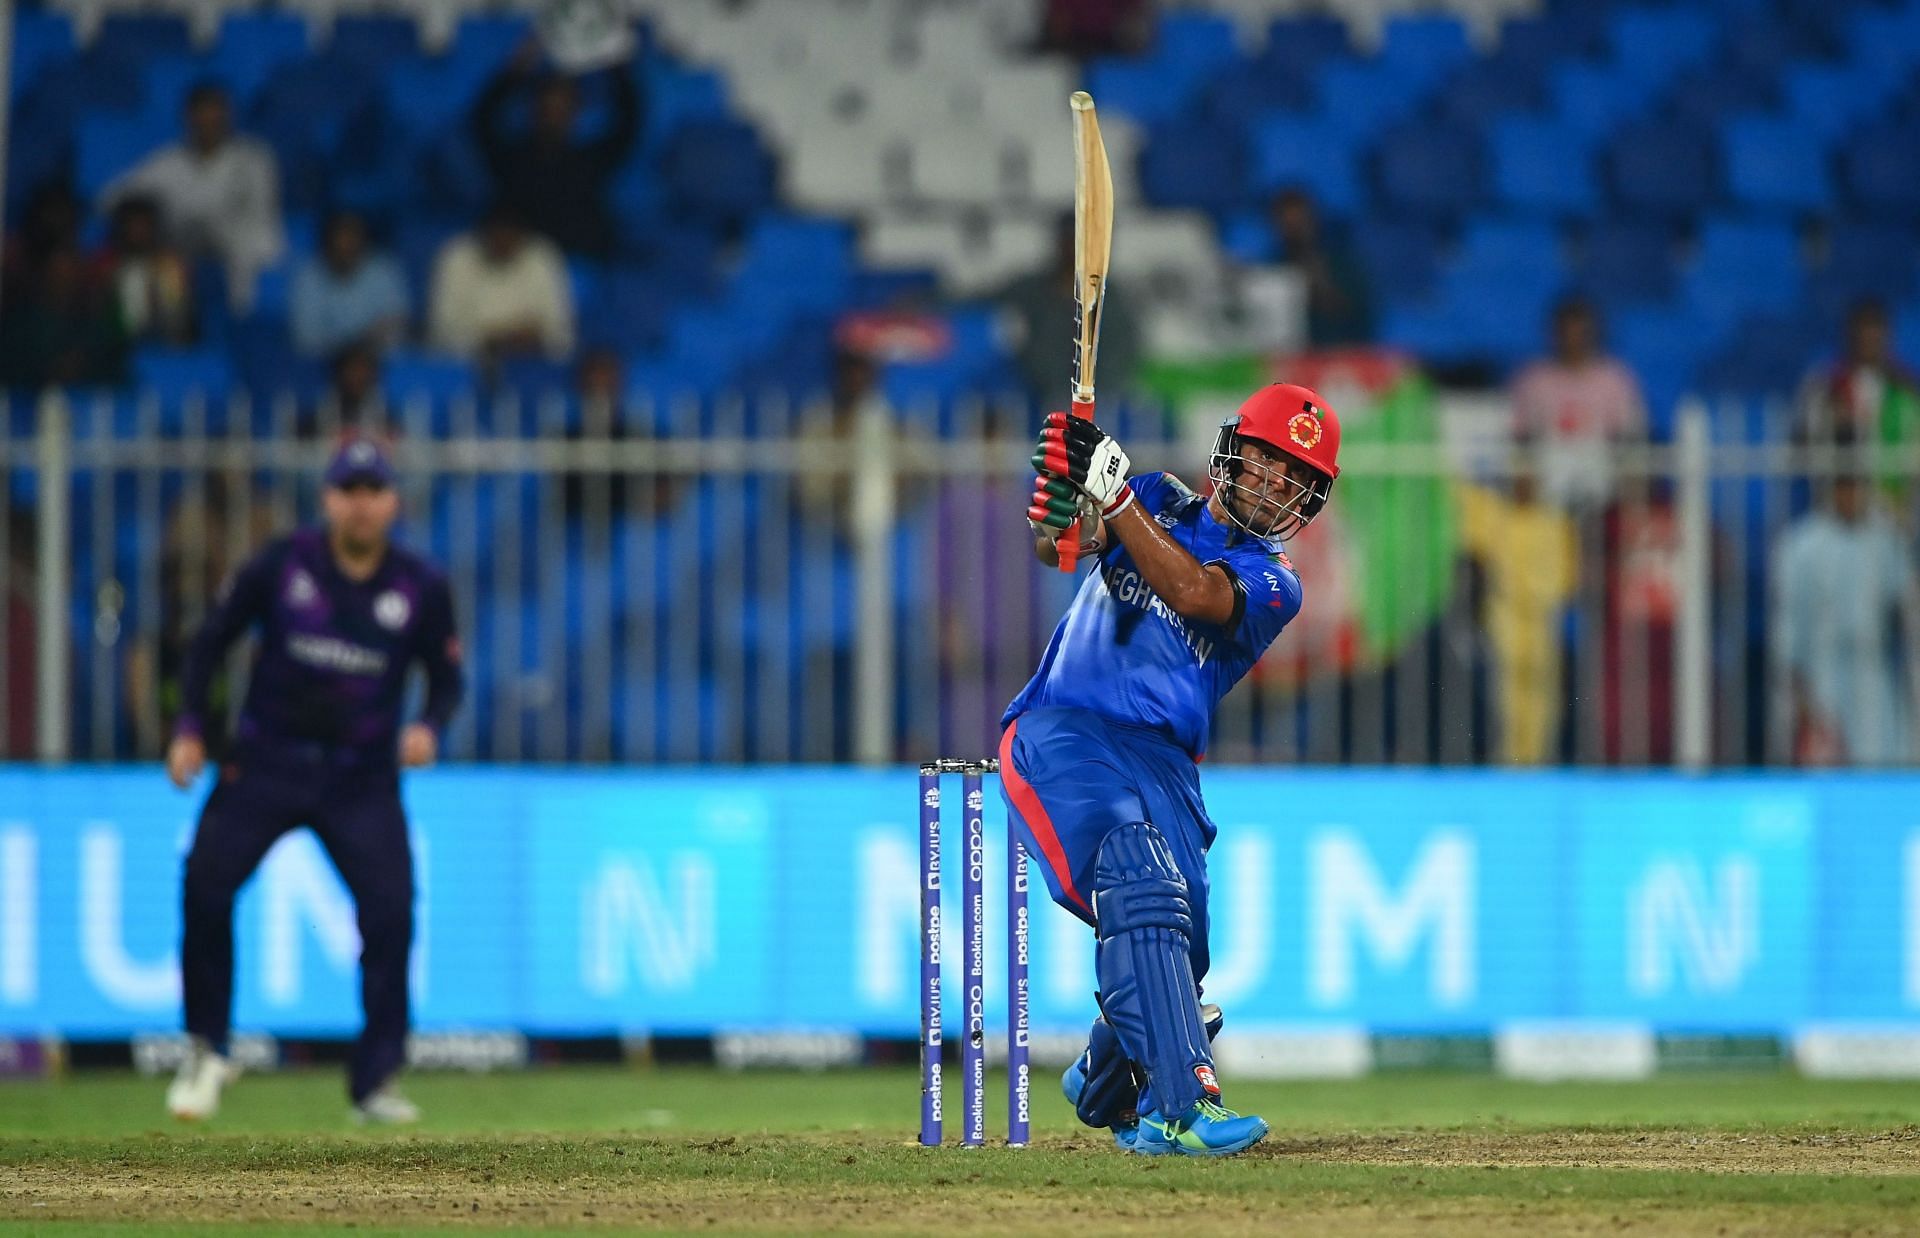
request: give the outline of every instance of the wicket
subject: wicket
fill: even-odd
[[[943,1045],[941,867],[941,776],[960,772],[964,809],[964,862],[961,895],[964,947],[963,984],[966,1032],[961,1051],[964,1147],[985,1144],[985,1006],[984,889],[985,847],[983,775],[998,772],[998,761],[942,759],[920,765],[921,1025],[921,1144],[938,1147],[943,1137],[942,1049]],[[1007,829],[1008,1146],[1026,1146],[1030,1131],[1028,866],[1011,820]]]

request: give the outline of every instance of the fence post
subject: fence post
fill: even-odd
[[[1698,399],[1689,399],[1678,409],[1675,466],[1676,510],[1679,522],[1679,582],[1673,652],[1675,669],[1674,726],[1677,765],[1687,770],[1702,770],[1711,762],[1712,663],[1711,658],[1711,597],[1712,571],[1710,505],[1711,472],[1708,418],[1705,406]]]
[[[37,609],[36,624],[37,664],[36,752],[41,761],[64,761],[69,757],[70,627],[67,603],[71,591],[70,530],[71,460],[71,420],[65,394],[50,387],[39,400],[36,436],[36,462],[38,497]]]
[[[894,686],[893,547],[898,467],[890,412],[879,400],[867,401],[857,416],[853,459],[843,462],[851,490],[856,542],[855,711],[854,755],[862,764],[879,765],[893,758]]]

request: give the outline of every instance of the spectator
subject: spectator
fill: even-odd
[[[1892,521],[1876,508],[1860,462],[1856,458],[1825,486],[1826,502],[1789,528],[1776,551],[1773,575],[1773,653],[1783,699],[1786,753],[1794,765],[1901,766],[1913,761],[1913,653],[1920,635],[1919,583],[1903,539]],[[1854,440],[1843,429],[1835,443],[1850,456]]]
[[[89,384],[117,384],[125,378],[126,344],[104,289],[92,277],[78,252],[65,248],[43,258],[37,280],[8,297],[8,311],[0,323],[0,382],[23,387]]]
[[[1032,396],[1047,408],[1065,405],[1074,340],[1071,309],[1074,295],[1075,248],[1073,218],[1066,214],[1058,223],[1053,254],[1047,268],[1016,279],[997,295],[1016,353],[1017,363]],[[1096,379],[1101,392],[1124,392],[1131,387],[1140,349],[1139,331],[1124,293],[1109,293],[1104,300]]]
[[[110,206],[135,193],[150,196],[157,202],[170,240],[191,262],[209,258],[224,267],[233,309],[243,313],[252,307],[256,275],[279,260],[285,247],[279,200],[278,172],[272,152],[263,143],[234,134],[230,98],[222,85],[204,81],[188,91],[184,111],[184,141],[157,150],[109,185],[103,199]]]
[[[680,492],[673,475],[659,471],[657,463],[635,470],[569,470],[563,483],[563,508],[570,523],[594,514],[589,527],[604,527],[609,514],[658,518],[672,511]],[[650,427],[627,415],[625,367],[617,353],[604,347],[585,350],[575,370],[575,390],[581,409],[580,421],[569,433],[570,439],[593,441],[645,441],[651,437]]]
[[[1552,355],[1530,363],[1517,375],[1512,388],[1513,434],[1541,444],[1542,485],[1549,501],[1575,511],[1599,507],[1613,494],[1613,451],[1620,442],[1641,440],[1646,434],[1647,414],[1639,385],[1633,373],[1620,361],[1601,352],[1599,325],[1594,309],[1581,298],[1569,298],[1555,307],[1551,318]]]
[[[1675,683],[1673,649],[1682,579],[1681,534],[1670,481],[1636,476],[1622,480],[1620,497],[1606,509],[1602,518],[1601,577],[1604,605],[1600,658],[1602,742],[1605,760],[1610,764],[1669,765],[1675,758],[1673,719]]]
[[[1271,228],[1279,244],[1279,257],[1298,271],[1306,284],[1308,345],[1317,349],[1371,344],[1374,333],[1370,289],[1360,266],[1346,247],[1329,237],[1323,227],[1316,204],[1304,189],[1288,188],[1275,195],[1270,207]]]
[[[460,356],[492,362],[516,354],[540,353],[563,361],[574,349],[575,314],[568,274],[559,250],[547,239],[528,233],[518,212],[503,202],[490,209],[477,230],[449,239],[435,260],[430,301],[430,338],[435,347]]]
[[[328,430],[359,430],[386,436],[391,430],[385,403],[379,353],[370,341],[361,339],[347,345],[334,356],[330,365],[330,380],[325,396],[334,420]]]
[[[1046,0],[1041,20],[1040,51],[1062,53],[1081,59],[1107,55],[1131,56],[1144,51],[1152,41],[1153,7],[1151,0]]]
[[[150,196],[131,193],[117,201],[111,215],[108,240],[95,259],[95,275],[108,291],[122,331],[131,340],[178,347],[192,343],[197,323],[191,279],[186,263],[179,253],[164,242],[159,204]]]
[[[604,134],[590,139],[575,136],[580,110],[580,83],[560,72],[537,73],[539,46],[529,41],[490,84],[478,102],[473,120],[476,137],[491,169],[498,197],[515,208],[527,223],[569,253],[604,260],[615,250],[616,235],[608,200],[608,187],[633,145],[640,128],[641,107],[632,76],[624,64],[605,72],[611,114]],[[517,95],[531,93],[530,123],[523,135],[510,132],[506,116]]]
[[[1817,367],[1804,379],[1796,399],[1794,438],[1799,445],[1830,445],[1843,438],[1863,445],[1871,455],[1920,443],[1920,389],[1913,374],[1893,355],[1891,325],[1885,305],[1869,298],[1856,304],[1848,315],[1841,357],[1835,362]],[[1892,461],[1874,469],[1896,499],[1905,492],[1904,468]]]
[[[1566,513],[1542,499],[1533,452],[1523,445],[1515,453],[1511,492],[1505,495],[1477,485],[1461,488],[1461,548],[1480,563],[1485,587],[1480,622],[1489,639],[1496,667],[1502,759],[1511,764],[1538,765],[1550,760],[1560,729],[1562,702],[1561,618],[1577,583],[1578,547],[1575,526]]]
[[[42,265],[52,254],[78,249],[81,207],[77,198],[64,182],[50,181],[39,186],[27,201],[21,228],[7,239],[3,266],[0,266],[0,295],[12,296],[14,291],[37,286]]]
[[[404,280],[397,263],[389,256],[371,251],[366,221],[353,211],[331,213],[324,225],[320,252],[303,263],[295,276],[291,294],[291,328],[296,349],[308,356],[332,356],[350,345],[364,343],[380,353],[400,341],[405,333],[409,308]]]

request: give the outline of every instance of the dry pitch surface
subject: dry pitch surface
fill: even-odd
[[[1527,1085],[1468,1075],[1386,1075],[1355,1082],[1240,1086],[1233,1099],[1273,1121],[1275,1134],[1253,1153],[1224,1163],[1127,1158],[1075,1127],[1062,1101],[1042,1094],[1034,1148],[929,1151],[910,1144],[916,1082],[910,1071],[728,1074],[701,1070],[626,1071],[609,1067],[478,1077],[423,1075],[410,1084],[429,1121],[412,1133],[357,1132],[346,1124],[337,1075],[316,1072],[244,1079],[215,1123],[183,1128],[162,1117],[159,1084],[125,1075],[82,1076],[60,1083],[0,1083],[0,1232],[263,1233],[351,1226],[357,1234],[462,1229],[646,1228],[685,1232],[1086,1233],[1252,1232],[1482,1234],[1594,1231],[1681,1234],[1920,1233],[1920,1084],[1816,1083],[1781,1074],[1680,1075],[1634,1085]]]

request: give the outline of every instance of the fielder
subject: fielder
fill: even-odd
[[[1212,710],[1301,608],[1301,585],[1281,545],[1323,510],[1338,472],[1339,421],[1312,390],[1277,384],[1255,393],[1220,428],[1209,464],[1211,497],[1196,496],[1169,473],[1130,478],[1126,452],[1089,419],[1051,414],[1033,460],[1040,474],[1029,515],[1041,561],[1057,563],[1055,541],[1088,503],[1100,514],[1082,551],[1099,559],[1052,636],[1036,673],[1003,714],[1000,783],[1029,854],[1036,857],[1054,900],[1095,929],[1099,1008],[1086,1052],[1063,1076],[1063,1088],[1084,1123],[1112,1129],[1119,1147],[1143,1154],[1227,1155],[1249,1148],[1268,1133],[1266,1121],[1224,1108],[1209,1046],[1220,1024],[1217,1008],[1201,1006],[1199,984],[1209,967],[1206,852],[1217,833],[1202,801],[1196,765],[1206,749]]]
[[[400,508],[391,464],[373,440],[355,438],[339,448],[324,476],[325,527],[298,531],[273,543],[239,569],[190,647],[183,677],[184,709],[168,752],[168,776],[184,790],[205,764],[208,685],[216,666],[239,636],[257,629],[258,640],[232,752],[202,810],[184,870],[182,968],[186,1028],[194,1046],[167,1093],[168,1110],[185,1120],[211,1117],[234,1070],[228,1059],[235,897],[275,841],[301,824],[312,827],[355,900],[360,935],[364,1029],[350,1057],[349,1091],[357,1120],[382,1123],[414,1122],[419,1111],[390,1085],[402,1065],[409,1020],[408,971],[415,883],[397,769],[431,764],[464,685],[450,591],[442,573],[389,539]],[[415,661],[426,667],[427,690],[421,718],[403,729],[400,721],[409,673]]]

